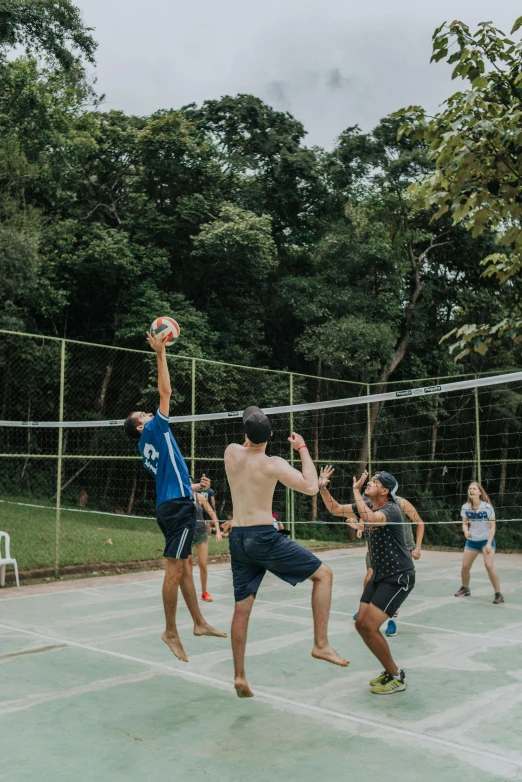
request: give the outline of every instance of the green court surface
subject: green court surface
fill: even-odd
[[[492,590],[481,562],[477,559],[472,579],[472,598],[453,598],[459,585],[460,553],[425,552],[417,568],[417,586],[399,613],[399,634],[390,641],[398,663],[407,670],[408,690],[381,698],[371,694],[367,681],[381,669],[355,632],[351,615],[357,608],[364,568],[364,550],[350,550],[322,555],[334,570],[334,592],[330,628],[331,644],[352,662],[346,670],[313,659],[309,582],[293,588],[271,576],[263,583],[252,615],[247,652],[247,673],[256,697],[239,701],[232,686],[230,639],[194,638],[187,609],[180,600],[179,627],[190,663],[179,663],[160,640],[163,623],[160,572],[146,573],[0,591],[0,781],[5,782],[175,780],[179,782],[308,782],[425,780],[484,782],[522,778],[522,555],[497,555],[497,564],[506,603],[492,606]],[[210,586],[215,602],[204,605],[204,615],[219,628],[229,630],[233,601],[229,565],[210,568]]]

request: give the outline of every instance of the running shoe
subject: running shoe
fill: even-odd
[[[385,632],[385,636],[392,637],[397,635],[397,627],[396,623],[393,619],[389,619]]]
[[[404,670],[400,668],[398,677],[387,674],[382,678],[382,681],[371,688],[371,692],[375,694],[392,694],[406,689],[406,678]]]
[[[500,593],[495,593],[493,604],[501,604],[505,602],[502,594]]]
[[[461,587],[455,594],[456,597],[466,596],[470,596],[471,594],[469,587],[461,586]]]
[[[353,616],[353,621],[356,621],[358,616],[358,612],[356,612]]]
[[[207,592],[203,592],[205,593],[202,593],[202,600],[208,602],[212,602],[213,600],[213,598],[211,594]]]
[[[374,687],[379,684],[382,684],[389,676],[389,674],[385,671],[383,671],[380,675],[371,679],[369,683],[370,687]],[[404,683],[406,684],[407,680],[404,674]]]
[[[377,685],[377,684],[381,684],[382,682],[388,675],[386,671],[383,671],[379,676],[372,678],[369,682],[370,687],[373,687]]]

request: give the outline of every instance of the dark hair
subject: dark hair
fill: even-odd
[[[131,413],[125,421],[124,424],[124,429],[125,433],[130,439],[137,440],[141,439],[141,432],[137,430],[137,426],[139,425],[139,421],[137,417],[137,413]]]

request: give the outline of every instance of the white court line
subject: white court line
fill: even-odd
[[[82,592],[92,592],[93,590],[126,586],[138,586],[142,584],[148,584],[155,583],[161,580],[163,571],[157,571],[161,574],[156,578],[145,580],[122,582],[115,584],[100,584],[89,587],[87,586],[69,589],[58,589],[54,591],[45,592],[28,595],[15,595],[8,597],[0,597],[0,607],[4,601],[18,600],[38,597],[45,597],[51,595]],[[357,556],[356,552],[351,552],[345,554],[328,557],[328,561],[346,558],[353,558]],[[211,566],[208,572],[216,575],[223,571],[223,568],[217,568],[213,571]],[[49,584],[49,586],[55,586],[55,584]],[[93,575],[93,582],[96,578]],[[320,553],[327,553],[325,552],[317,552]]]
[[[376,729],[443,746],[461,752],[467,752],[522,768],[522,759],[516,760],[502,755],[434,736],[396,727],[380,722],[333,710],[254,689],[254,695],[262,699],[292,706],[294,710],[299,709],[333,717],[361,725],[365,725]],[[202,674],[180,669],[163,663],[150,661],[145,659],[51,636],[9,625],[0,624],[0,628],[31,636],[37,637],[72,647],[127,660],[163,670],[183,678],[190,678],[209,683],[220,688],[226,688],[232,696],[232,689],[229,682]]]
[[[6,597],[0,597],[0,606],[5,602],[15,600],[44,597],[82,592],[90,593],[100,589],[113,588],[125,586],[136,586],[142,584],[148,584],[157,582],[161,580],[161,576],[157,578],[147,580],[122,582],[115,584],[93,584],[92,588],[87,586],[69,589],[57,589],[53,591],[37,593],[28,595],[24,594],[16,596]],[[49,586],[60,586],[57,584],[49,584]],[[93,577],[94,583],[97,577]]]
[[[404,625],[437,631],[450,633],[497,641],[505,643],[522,644],[522,639],[511,639],[485,634],[474,633],[435,626],[415,623],[406,621],[399,618],[398,623]],[[281,603],[276,601],[270,601],[256,598],[256,603],[260,603],[268,604],[280,607],[293,608],[298,608],[303,610],[312,611],[311,607],[302,605]],[[352,618],[353,620],[353,614],[339,611],[331,610],[329,614],[334,614]]]

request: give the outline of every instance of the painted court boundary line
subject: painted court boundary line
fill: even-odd
[[[405,620],[399,619],[400,624],[425,629],[453,634],[457,634],[477,638],[518,645],[522,645],[522,639],[512,639],[496,636],[450,629],[448,628],[411,622]],[[276,601],[272,601],[256,598],[256,603],[273,605],[278,607],[297,608],[302,610],[311,611],[311,607],[302,605],[281,603]],[[346,617],[349,617],[353,619],[353,615],[345,612],[331,610],[329,614],[334,614]]]
[[[31,594],[23,594],[6,596],[0,595],[0,606],[4,602],[23,599],[45,597],[47,596],[92,591],[100,589],[121,587],[128,586],[137,586],[162,582],[164,571],[160,569],[157,569],[158,577],[144,580],[128,581],[112,584],[96,584],[97,577],[91,577],[93,585],[78,587],[67,589],[57,589]],[[361,555],[356,551],[324,558],[330,561],[336,559],[351,558],[355,558]],[[217,568],[210,566],[208,571],[214,576],[223,573],[230,573],[229,569],[225,569],[221,567]],[[60,586],[60,584],[55,583],[43,584],[44,590],[46,586],[53,587]]]
[[[357,724],[442,746],[461,752],[467,752],[483,757],[516,766],[522,769],[522,760],[512,759],[502,755],[430,735],[392,726],[387,724],[303,702],[264,692],[254,689],[254,695],[262,699],[291,706],[294,710],[299,709],[310,712],[321,714]],[[226,688],[232,695],[230,682],[194,672],[182,670],[160,662],[155,662],[132,656],[84,644],[5,624],[0,624],[0,628],[62,644],[69,647],[77,648],[146,665],[150,667],[160,669],[183,678],[189,678],[209,683],[222,689]]]

